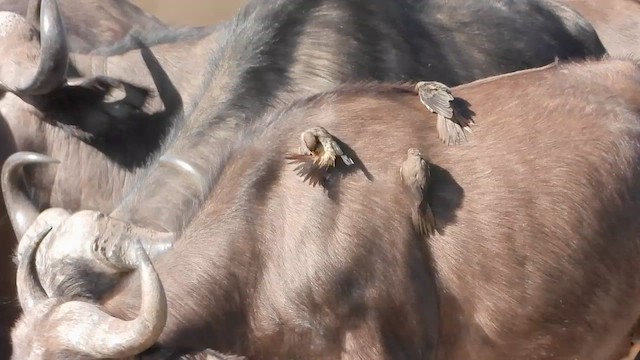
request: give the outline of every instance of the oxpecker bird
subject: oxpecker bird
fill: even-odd
[[[432,235],[435,231],[435,219],[426,197],[430,180],[430,169],[429,165],[417,148],[410,148],[407,153],[407,157],[400,167],[400,175],[401,179],[408,190],[413,201],[412,208],[412,221],[417,230],[424,236]]]
[[[309,180],[313,186],[319,183],[323,183],[327,180],[330,169],[336,166],[336,158],[339,157],[345,165],[350,166],[354,165],[354,161],[347,155],[344,152],[332,134],[322,127],[315,127],[304,131],[300,136],[300,146],[299,150],[300,154],[289,154],[285,157],[295,163],[295,161],[302,164],[297,168],[299,175],[304,176],[305,180]]]
[[[440,82],[430,81],[421,81],[416,84],[415,89],[419,96],[421,103],[430,111],[437,114],[437,129],[439,138],[448,145],[453,145],[460,144],[466,141],[465,131],[472,132],[468,124],[461,124],[454,116],[454,112],[451,103],[454,99],[450,88]]]

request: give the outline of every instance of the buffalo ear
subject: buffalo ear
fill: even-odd
[[[27,98],[27,100],[41,112],[44,120],[64,129],[80,139],[88,139],[114,136],[121,137],[123,132],[127,132],[139,126],[136,121],[144,112],[145,107],[152,95],[150,90],[130,84],[130,83],[106,76],[96,76],[98,77],[69,79],[65,85],[46,95]]]
[[[72,97],[88,97],[106,104],[122,105],[126,104],[129,108],[142,109],[146,103],[150,95],[150,90],[133,85],[124,81],[106,76],[98,76],[90,78],[70,79],[65,86],[59,91],[66,92]]]

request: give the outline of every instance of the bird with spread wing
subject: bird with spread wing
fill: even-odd
[[[449,145],[456,144],[460,144],[466,141],[465,131],[471,132],[470,123],[461,123],[456,118],[451,103],[454,99],[450,88],[440,82],[432,81],[421,81],[416,84],[415,89],[419,96],[421,103],[430,111],[437,114],[437,129],[439,137],[443,142]]]
[[[324,183],[328,177],[330,169],[336,167],[336,159],[339,157],[346,166],[350,166],[354,165],[354,161],[347,155],[344,152],[332,134],[322,127],[314,127],[303,131],[300,135],[300,143],[299,154],[287,154],[286,158],[292,162],[301,164],[296,169],[299,175],[304,177],[305,181],[309,181],[312,186]]]

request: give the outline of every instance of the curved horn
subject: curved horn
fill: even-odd
[[[17,291],[20,304],[24,312],[27,312],[39,303],[49,298],[48,297],[38,278],[35,263],[35,255],[40,244],[53,228],[49,226],[34,237],[28,237],[25,239],[21,239],[21,242],[25,241],[27,244],[24,255],[18,267],[16,279]]]
[[[66,310],[71,314],[69,318],[80,319],[67,326],[62,326],[58,328],[60,338],[76,351],[97,358],[121,358],[135,355],[149,348],[157,339],[163,331],[167,318],[167,303],[164,290],[160,280],[147,254],[140,243],[136,242],[130,250],[137,261],[140,276],[142,300],[139,315],[134,319],[130,321],[121,320],[106,313],[94,305],[83,302],[70,302],[65,304]],[[90,331],[91,337],[78,337],[77,334],[85,332]]]
[[[37,208],[19,187],[20,184],[25,185],[21,182],[20,171],[24,165],[31,164],[46,164],[59,163],[58,160],[42,154],[31,152],[17,152],[8,157],[2,167],[0,176],[2,191],[6,207],[17,239],[21,239],[24,234],[39,214]]]
[[[63,84],[66,79],[66,73],[69,61],[69,51],[63,24],[58,5],[56,0],[42,0],[39,6],[30,4],[28,16],[36,16],[40,13],[40,55],[37,69],[32,79],[30,79],[26,85],[20,84],[15,88],[15,92],[36,95],[40,95],[48,93]]]
[[[202,192],[201,196],[204,196],[205,190],[205,185],[204,176],[193,166],[187,162],[181,159],[171,155],[165,154],[157,161],[161,164],[177,170],[187,174],[192,177],[195,182],[199,185]]]
[[[171,155],[164,155],[157,161],[161,164],[165,165],[193,176],[198,183],[202,183],[203,176],[190,164],[183,160]]]
[[[95,239],[92,248],[94,256],[100,261],[104,262],[113,267],[120,270],[128,270],[135,269],[139,261],[137,256],[130,251],[139,243],[143,247],[150,258],[154,258],[167,251],[172,248],[175,238],[175,234],[171,232],[161,232],[137,226],[126,221],[123,221],[106,216],[100,216],[95,223],[98,225],[98,235]]]

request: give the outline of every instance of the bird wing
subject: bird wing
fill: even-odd
[[[405,162],[401,171],[401,178],[404,183],[406,189],[409,193],[411,197],[414,201],[414,207],[417,207],[422,200],[424,191],[423,190],[423,177],[420,171],[416,171],[414,159],[410,159],[411,163]]]
[[[431,111],[436,113],[449,119],[453,117],[453,110],[451,106],[450,102],[454,99],[452,95],[443,89],[434,89],[430,91],[422,90],[422,88],[419,92],[419,96],[421,103],[427,107]]]
[[[334,150],[336,154],[340,156],[343,162],[348,166],[354,165],[354,162],[352,158],[345,154],[336,141],[333,141],[332,144],[334,146]]]
[[[447,145],[458,145],[466,142],[467,140],[464,130],[463,126],[455,120],[446,118],[438,114],[437,121],[437,126],[436,126],[439,138]]]
[[[427,179],[425,171],[426,169],[428,172],[428,166],[425,160],[420,157],[409,156],[402,164],[400,168],[400,177],[405,186],[410,192],[411,196],[419,203],[423,197],[423,189]]]
[[[412,211],[412,221],[416,230],[418,230],[422,236],[428,236],[434,233],[436,228],[435,219],[432,211],[426,199],[417,207],[414,207]]]
[[[428,163],[424,158],[420,157],[419,162],[420,160],[420,179],[423,186],[425,188],[427,188],[431,179],[430,167]]]
[[[340,156],[345,165],[350,166],[354,164],[354,162],[350,157],[346,155],[335,139],[331,135],[323,144],[323,146],[327,147],[331,147],[331,148],[336,155]]]
[[[427,193],[431,176],[429,164],[423,157],[418,158],[419,164],[419,170],[416,176],[416,185],[414,191],[416,194],[416,200],[412,216],[414,224],[424,237],[433,234],[435,231],[435,220],[430,206],[428,202]]]
[[[417,205],[422,202],[422,200],[424,196],[424,189],[422,184],[419,179],[415,178],[417,179],[411,179],[413,180],[410,186],[410,189],[414,198],[416,201],[416,205]]]

